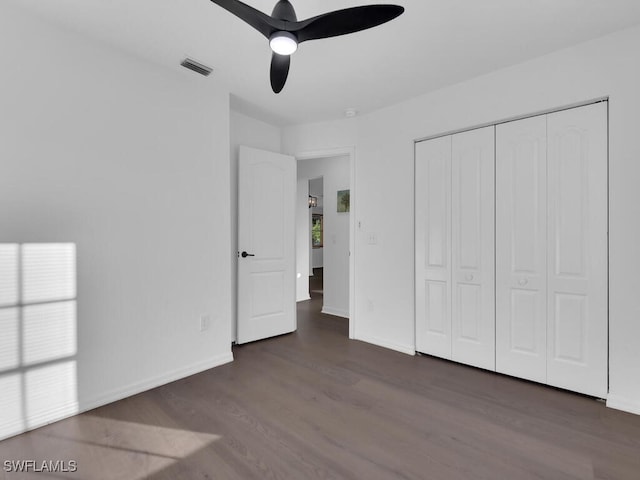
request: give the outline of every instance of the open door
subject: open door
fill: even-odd
[[[241,146],[239,158],[238,215],[238,320],[237,344],[241,344],[292,332],[296,329],[295,262],[295,208],[296,186],[296,162],[294,157],[274,153]]]

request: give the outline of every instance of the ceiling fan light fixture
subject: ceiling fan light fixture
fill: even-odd
[[[337,10],[299,21],[290,0],[278,0],[270,16],[240,0],[210,0],[214,3],[244,21],[269,40],[271,49],[273,50],[270,71],[270,81],[273,92],[277,94],[281,92],[286,82],[289,73],[291,56],[297,49],[299,43],[350,34],[378,26],[395,19],[404,12],[404,7],[398,5],[382,4],[365,5]]]
[[[277,54],[282,55],[290,55],[294,53],[297,49],[298,45],[297,39],[295,35],[289,32],[283,31],[279,31],[270,36],[270,46],[273,51]]]

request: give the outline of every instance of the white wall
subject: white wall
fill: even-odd
[[[71,359],[76,373],[62,385],[49,375],[42,376],[37,399],[26,388],[10,401],[23,406],[14,410],[21,418],[0,417],[0,437],[16,433],[15,425],[31,428],[77,410],[84,410],[232,360],[231,341],[229,132],[228,93],[217,87],[214,81],[185,72],[163,69],[53,26],[3,4],[0,8],[0,63],[4,65],[0,87],[0,243],[28,243],[72,242],[77,246],[77,351]],[[0,371],[0,381],[30,381],[37,377],[37,368]],[[46,412],[46,403],[60,394],[76,407]],[[210,329],[200,332],[200,315],[209,316]],[[40,402],[39,418],[31,419],[31,402]],[[3,342],[15,342],[20,347],[20,339],[3,338]],[[55,348],[45,342],[39,349]]]
[[[636,272],[640,271],[640,250],[636,247],[640,232],[640,190],[637,186],[640,175],[640,144],[637,119],[640,111],[640,65],[636,48],[640,43],[640,28],[634,28],[458,84],[356,119],[356,125],[350,120],[289,127],[283,131],[283,149],[287,152],[311,151],[356,144],[356,198],[359,227],[356,240],[355,337],[409,353],[414,351],[414,271],[413,218],[414,174],[413,141],[423,137],[605,96],[610,96],[610,393],[607,401],[610,406],[640,413],[640,363],[636,357],[640,347],[640,299]],[[376,233],[377,245],[368,245],[369,233]]]
[[[281,128],[272,125],[231,110],[230,115],[230,169],[231,177],[230,204],[231,226],[231,277],[232,299],[231,313],[232,335],[233,342],[237,340],[237,267],[238,235],[237,228],[238,206],[238,169],[239,147],[242,145],[278,153],[281,151]]]
[[[312,249],[311,254],[311,267],[312,269],[319,268],[323,268],[323,249],[321,246],[320,248],[316,248]],[[312,274],[313,276],[313,272],[309,272]]]
[[[349,317],[349,213],[337,213],[337,191],[350,189],[350,164],[348,156],[298,160],[298,185],[299,190],[298,201],[305,203],[307,209],[299,208],[296,220],[297,238],[298,243],[296,264],[298,273],[297,296],[299,300],[308,298],[309,282],[309,272],[310,215],[308,205],[308,195],[300,195],[300,190],[308,191],[308,180],[322,176],[324,192],[323,203],[324,239],[323,255],[324,275],[323,313]],[[300,242],[304,242],[304,248],[300,248]]]

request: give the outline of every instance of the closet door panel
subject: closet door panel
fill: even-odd
[[[547,181],[546,160],[546,116],[539,116],[498,125],[496,129],[496,371],[540,382],[546,382],[547,343],[546,262],[546,185]]]
[[[494,126],[452,135],[452,214],[452,345],[452,358],[457,361],[491,370],[495,369],[495,310],[494,275]]]
[[[415,211],[416,217],[415,225],[416,265],[415,277],[416,293],[416,351],[451,359],[451,136],[416,143]]]
[[[548,115],[548,128],[549,154],[548,161],[548,298],[548,384],[595,396],[607,397],[608,299],[607,290],[608,262],[607,251],[607,122],[606,102],[564,111]]]

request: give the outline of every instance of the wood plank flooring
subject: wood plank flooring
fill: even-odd
[[[0,461],[19,459],[78,461],[77,473],[17,475],[4,472],[0,463],[0,479],[26,478],[127,479],[304,479],[555,480],[640,480],[640,416],[614,411],[593,399],[424,356],[412,357],[348,339],[348,321],[320,314],[320,296],[298,305],[299,330],[293,334],[234,348],[235,362],[1,442]]]

